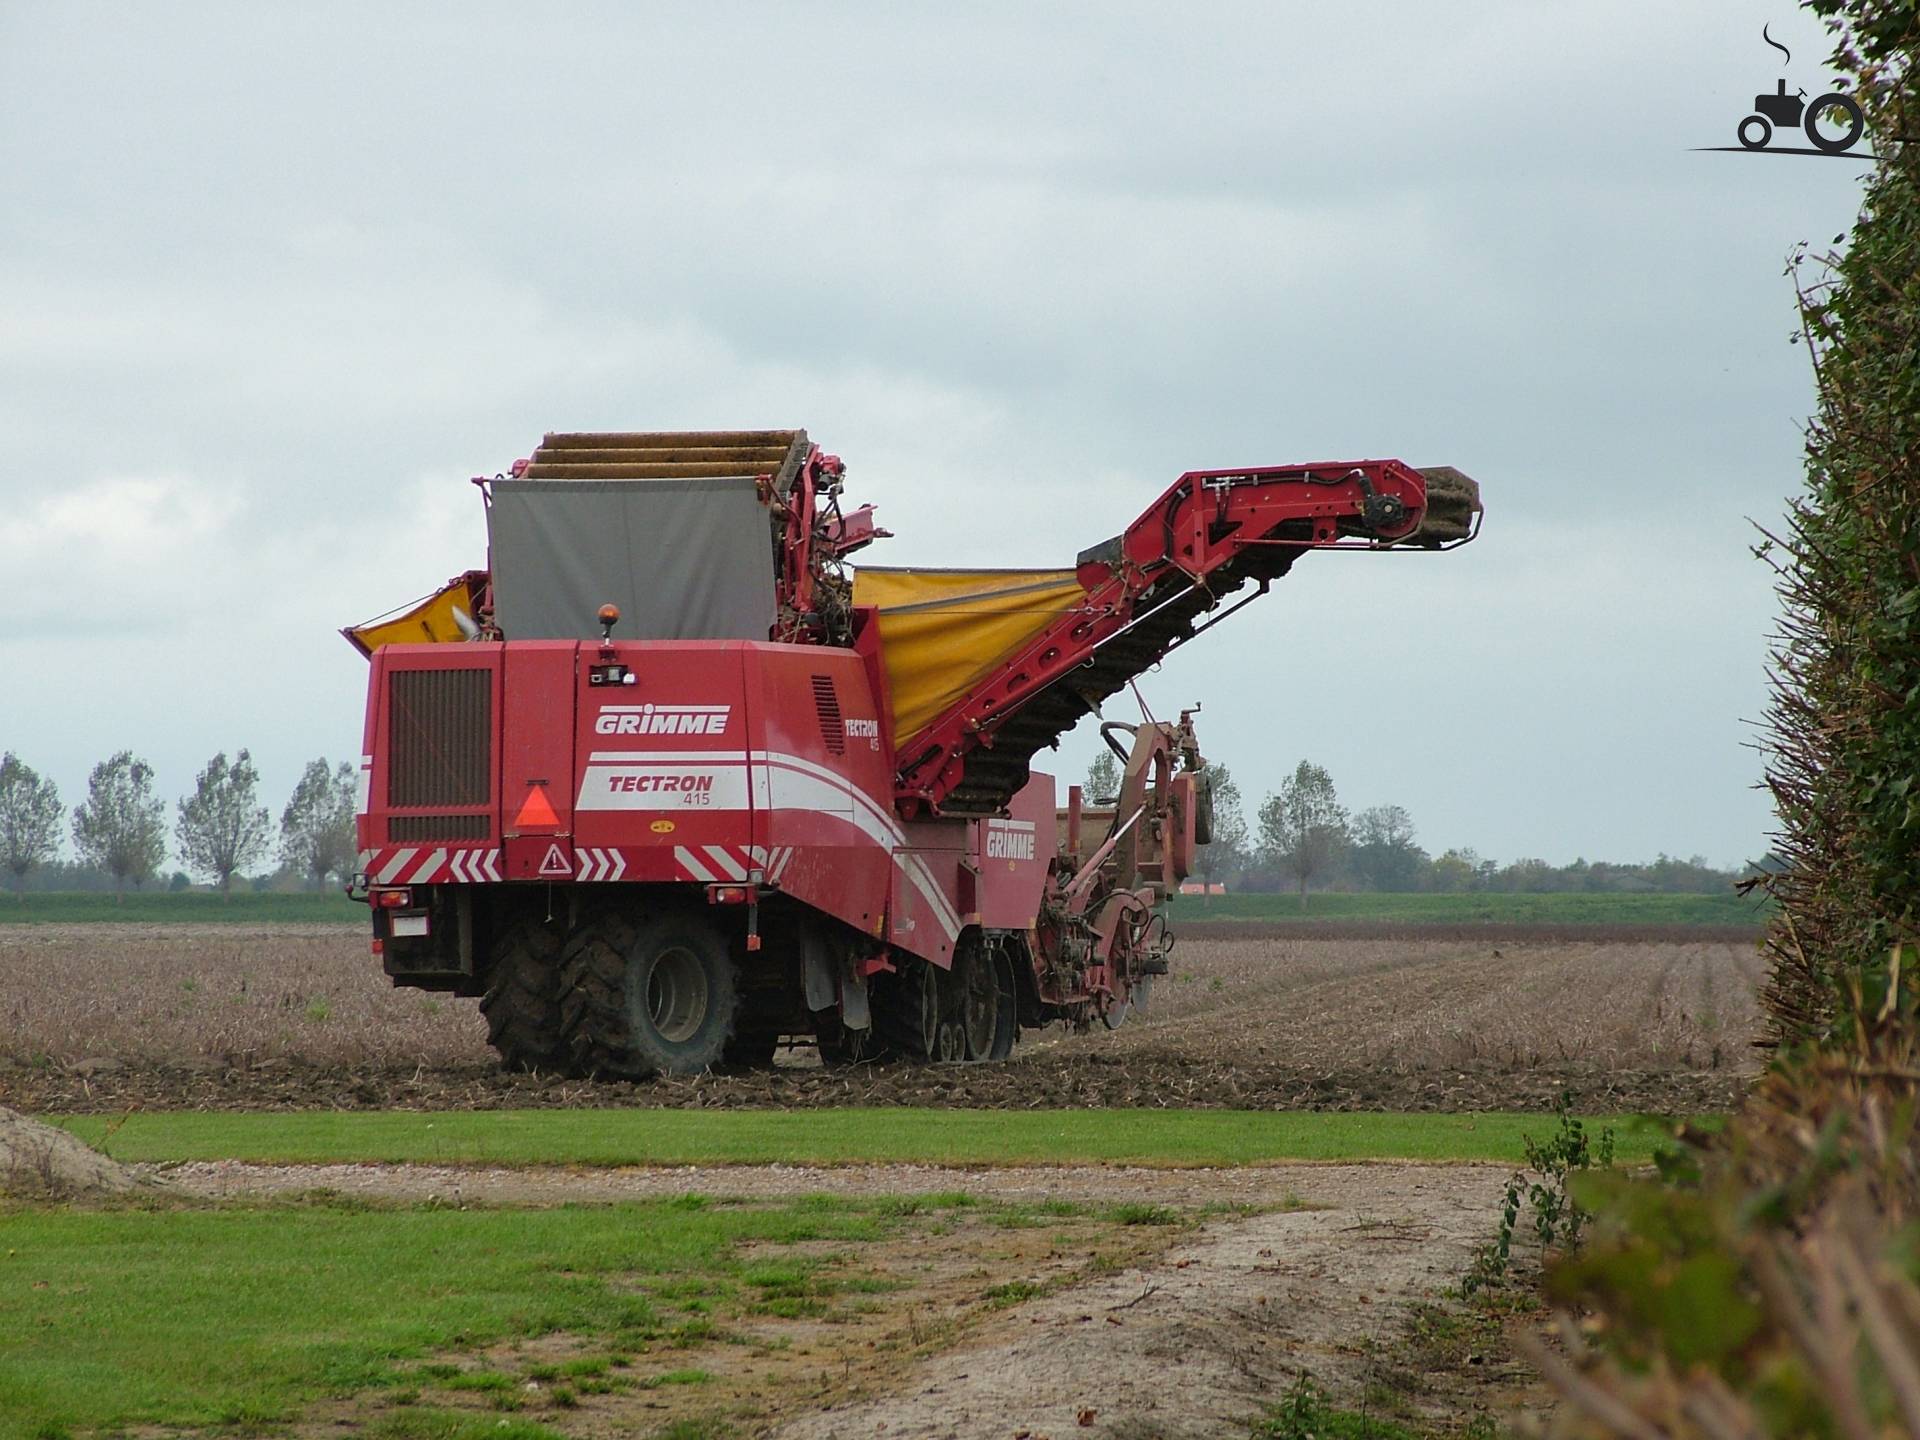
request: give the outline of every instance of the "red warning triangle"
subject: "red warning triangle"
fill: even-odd
[[[532,786],[514,822],[517,831],[524,833],[531,829],[558,829],[559,820],[542,787]]]

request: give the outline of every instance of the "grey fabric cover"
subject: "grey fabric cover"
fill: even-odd
[[[757,497],[752,476],[692,480],[495,480],[488,518],[495,620],[508,640],[598,638],[597,611],[605,602],[618,605],[622,618],[613,631],[615,639],[767,639],[775,611],[775,581],[768,513]]]

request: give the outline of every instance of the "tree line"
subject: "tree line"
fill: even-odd
[[[275,827],[259,796],[259,778],[247,749],[230,759],[221,751],[199,772],[192,792],[176,800],[171,828],[149,764],[125,750],[93,767],[84,799],[68,813],[54,783],[8,752],[0,760],[0,861],[18,893],[36,868],[65,885],[105,876],[117,891],[153,881],[174,854],[183,867],[229,893],[235,876],[247,874],[273,854],[284,869],[320,887],[331,877],[345,878],[357,853],[354,830],[356,773],[349,762],[309,761]],[[1264,796],[1249,824],[1240,790],[1225,764],[1211,763],[1203,774],[1212,794],[1213,838],[1196,856],[1196,877],[1246,890],[1270,891],[1339,888],[1393,892],[1553,891],[1707,893],[1724,890],[1741,876],[1712,868],[1702,857],[1624,864],[1579,860],[1557,867],[1531,857],[1502,865],[1463,847],[1433,855],[1419,845],[1413,819],[1401,805],[1384,804],[1349,813],[1325,768],[1303,759],[1276,791]],[[1088,769],[1087,795],[1108,803],[1120,790],[1120,766],[1103,751]],[[70,835],[78,866],[61,864],[62,842]]]
[[[1715,868],[1699,855],[1684,860],[1662,854],[1652,862],[1629,864],[1576,860],[1560,867],[1527,857],[1503,865],[1468,848],[1451,848],[1435,856],[1419,844],[1413,818],[1403,806],[1384,803],[1351,813],[1342,803],[1327,769],[1303,759],[1277,789],[1263,797],[1249,825],[1242,795],[1227,766],[1210,762],[1202,773],[1212,799],[1212,842],[1196,852],[1195,877],[1252,892],[1296,891],[1303,901],[1312,888],[1406,893],[1529,892],[1613,892],[1714,893],[1726,890],[1744,876]],[[1116,758],[1102,751],[1088,768],[1087,793],[1097,803],[1109,803],[1119,793],[1121,774]]]
[[[344,879],[358,852],[354,833],[356,773],[350,763],[331,764],[323,757],[309,762],[280,816],[277,830],[259,796],[259,776],[245,748],[230,761],[224,751],[215,755],[197,775],[193,791],[177,799],[170,828],[166,803],[155,792],[153,767],[129,751],[120,751],[92,768],[84,799],[67,811],[54,783],[8,752],[0,759],[0,861],[18,894],[24,891],[29,874],[40,868],[68,881],[88,875],[109,877],[117,894],[129,883],[140,888],[162,873],[173,855],[188,870],[230,893],[233,882],[275,855],[282,867],[321,888],[330,876]],[[63,841],[70,836],[78,866],[62,863]]]

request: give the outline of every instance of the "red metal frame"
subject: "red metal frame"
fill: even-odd
[[[897,737],[908,751],[898,777],[898,799],[905,814],[920,809],[934,811],[959,781],[967,753],[993,743],[994,732],[1034,696],[1081,665],[1157,607],[1208,586],[1209,579],[1254,549],[1376,548],[1411,535],[1425,517],[1425,477],[1397,459],[1185,473],[1111,544],[1083,554],[1077,577],[1087,593],[1085,603],[1065,613],[917,736]]]

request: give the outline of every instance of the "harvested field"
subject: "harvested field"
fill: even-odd
[[[317,926],[242,932],[220,926],[43,926],[0,934],[0,1104],[27,1110],[97,1112],[129,1108],[483,1108],[555,1105],[690,1106],[932,1105],[981,1107],[1180,1106],[1298,1109],[1459,1110],[1548,1108],[1569,1088],[1586,1111],[1688,1112],[1728,1107],[1755,1070],[1761,959],[1750,940],[1522,939],[1400,938],[1304,939],[1291,934],[1186,941],[1150,1007],[1119,1033],[1029,1035],[1010,1065],[821,1069],[802,1051],[769,1071],[634,1085],[506,1075],[494,1068],[474,1002],[390,988],[357,932]]]

